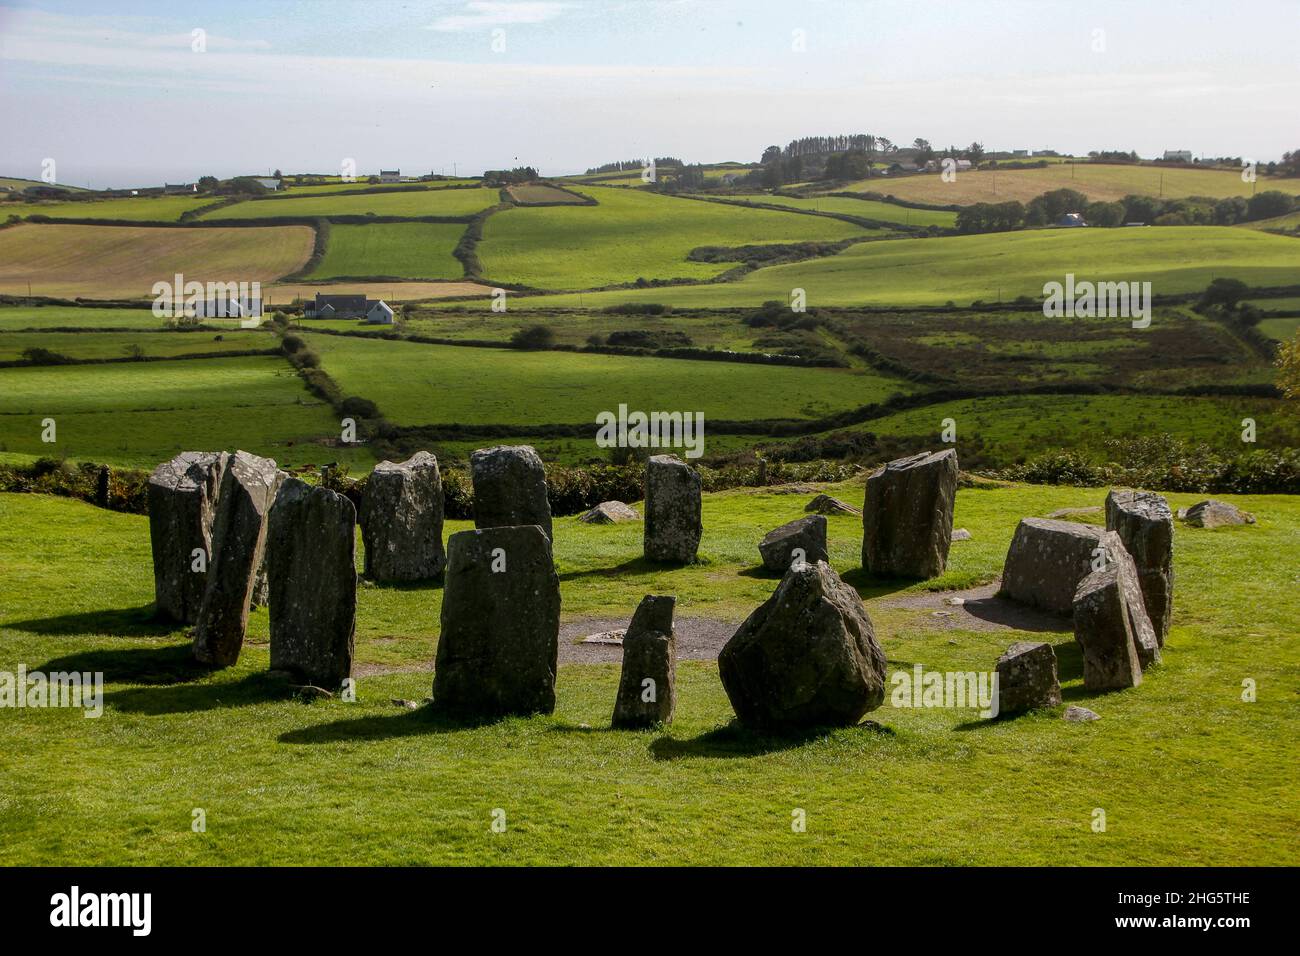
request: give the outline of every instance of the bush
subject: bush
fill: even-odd
[[[370,400],[354,396],[346,398],[339,404],[338,410],[343,416],[358,419],[379,419],[381,414],[376,404]]]
[[[555,335],[552,329],[547,326],[538,324],[518,331],[511,336],[510,344],[513,348],[526,350],[547,349],[554,345]]]

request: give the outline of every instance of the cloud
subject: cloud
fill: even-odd
[[[442,32],[460,32],[498,26],[541,23],[558,17],[570,4],[540,0],[524,0],[520,2],[494,2],[490,0],[473,0],[465,4],[465,13],[441,17],[427,28]]]

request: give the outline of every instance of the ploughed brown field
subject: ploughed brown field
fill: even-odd
[[[149,298],[155,281],[172,281],[176,272],[184,275],[186,281],[258,281],[265,284],[300,269],[311,255],[314,237],[310,226],[278,226],[235,228],[178,228],[25,223],[0,230],[0,293],[93,298]]]

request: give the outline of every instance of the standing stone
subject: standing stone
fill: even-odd
[[[444,510],[442,483],[436,456],[421,450],[405,462],[397,463],[385,461],[378,464],[368,479],[360,511],[360,518],[364,547],[364,574],[371,580],[405,582],[438,579],[445,568],[446,559],[442,541]]]
[[[1087,690],[1096,692],[1138,686],[1142,679],[1142,669],[1137,650],[1137,641],[1131,625],[1132,616],[1120,578],[1120,564],[1112,562],[1106,569],[1090,573],[1080,584],[1074,603],[1074,634],[1082,652],[1084,669],[1084,685]]]
[[[548,539],[552,539],[552,521],[543,463],[533,447],[526,446],[499,446],[473,451],[470,461],[474,500],[475,527],[481,529],[506,526],[539,525]]]
[[[1016,529],[1004,563],[1001,593],[1010,599],[1057,614],[1068,615],[1073,612],[1074,596],[1080,582],[1093,571],[1096,549],[1102,546],[1107,535],[1113,540],[1107,551],[1123,548],[1118,536],[1092,525],[1042,518],[1023,518]]]
[[[351,675],[354,645],[357,576],[355,568],[355,507],[345,496],[324,488],[291,477],[281,484],[269,515],[266,547],[270,600],[270,669],[290,671],[307,683],[328,689],[336,688]]]
[[[193,637],[193,657],[200,662],[219,668],[236,664],[244,640],[257,570],[262,561],[265,545],[267,517],[283,474],[278,471],[274,461],[239,451],[230,457],[223,476],[212,532],[212,555],[209,562],[206,586]]]
[[[955,449],[947,449],[937,453],[924,453],[892,461],[876,470],[867,480],[863,518],[864,532],[862,552],[862,566],[875,575],[929,578],[943,574],[950,547],[958,472],[958,463]]]
[[[1119,545],[1117,552],[1107,554],[1108,564],[1113,564],[1117,577],[1140,665],[1144,671],[1150,665],[1161,661],[1160,646],[1155,629],[1146,611],[1144,596],[1141,589],[1139,573],[1131,556]]]
[[[758,545],[765,570],[783,573],[790,568],[798,550],[804,562],[813,563],[818,561],[829,562],[827,546],[827,519],[824,515],[816,514],[792,521],[768,533]]]
[[[675,708],[675,638],[673,624],[675,597],[647,595],[639,605],[622,639],[623,655],[621,676],[612,722],[615,728],[641,728],[671,723]]]
[[[998,679],[998,712],[1008,714],[1059,705],[1062,701],[1057,670],[1057,661],[1052,645],[1044,642],[1017,642],[1009,647],[999,658],[996,664]]]
[[[97,506],[105,509],[109,507],[111,498],[111,468],[107,465],[102,465],[97,472],[95,502]]]
[[[790,568],[772,596],[751,614],[722,649],[718,659],[720,675],[731,704],[742,723],[761,730],[785,730],[825,726],[849,726],[857,723],[865,713],[880,706],[885,696],[886,658],[875,638],[870,619],[856,591],[842,581],[826,562]]]
[[[433,687],[434,704],[445,712],[487,717],[550,712],[554,711],[560,605],[559,581],[553,566],[551,542],[539,526],[527,525],[460,532],[450,537]]]
[[[1171,621],[1173,585],[1173,515],[1165,498],[1152,492],[1111,490],[1106,499],[1106,527],[1119,535],[1136,568],[1145,606],[1159,646],[1163,647]]]
[[[659,455],[648,458],[645,476],[645,517],[643,541],[643,552],[646,559],[659,562],[685,564],[694,562],[702,535],[702,517],[701,479],[697,472],[674,455]]]
[[[153,560],[156,611],[159,615],[186,624],[193,623],[197,618],[205,590],[208,566],[212,558],[212,526],[223,476],[229,457],[228,453],[186,452],[156,467],[148,480],[147,499]],[[202,570],[195,570],[195,549],[202,551]]]

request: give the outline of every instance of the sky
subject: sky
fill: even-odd
[[[0,1],[0,175],[39,179],[48,159],[63,184],[117,188],[273,171],[336,173],[349,158],[360,176],[395,167],[410,175],[533,165],[549,176],[578,172],[607,161],[669,155],[691,162],[756,161],[765,146],[815,134],[872,133],[905,145],[922,136],[938,147],[982,142],[986,149],[1132,150],[1149,157],[1174,149],[1267,162],[1300,145],[1300,0],[1253,0],[1248,5],[1196,0],[981,0],[910,2],[859,0],[461,0],[450,2],[223,0],[219,2]]]

